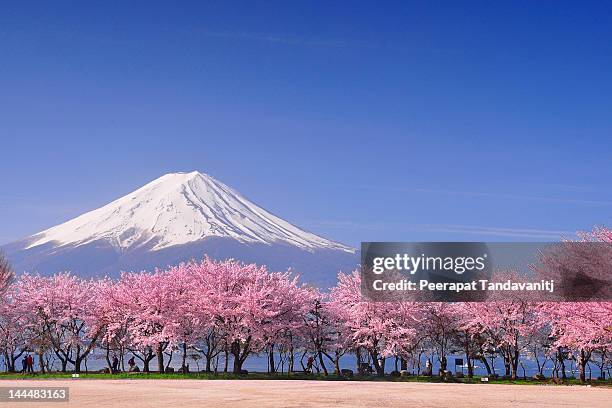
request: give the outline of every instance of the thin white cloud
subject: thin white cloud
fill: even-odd
[[[574,236],[576,232],[559,230],[551,230],[520,228],[493,227],[466,225],[444,224],[442,225],[430,224],[414,227],[418,230],[430,232],[439,232],[478,235],[485,235],[505,237],[530,238],[537,239],[549,239],[558,240],[564,237]]]
[[[391,223],[361,222],[341,220],[319,220],[308,223],[311,227],[318,228],[325,228],[345,230],[355,230],[359,229],[364,230],[383,230],[387,229],[391,227],[397,227],[397,224]]]
[[[457,224],[407,224],[403,222],[380,222],[376,223],[340,220],[319,220],[307,223],[310,227],[317,228],[324,228],[346,230],[383,231],[396,230],[400,228],[405,231],[422,232],[435,232],[455,234],[505,237],[514,238],[541,239],[557,241],[561,239],[575,236],[575,231],[522,228],[495,227]]]

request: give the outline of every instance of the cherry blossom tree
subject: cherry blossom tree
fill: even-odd
[[[29,318],[28,324],[32,330],[39,331],[51,345],[54,352],[61,362],[62,371],[66,371],[68,362],[73,365],[75,372],[80,372],[82,363],[94,348],[101,331],[95,316],[96,306],[97,282],[83,280],[68,273],[61,273],[50,277],[43,277],[36,275],[23,275],[20,280],[18,288],[13,298],[21,314]]]
[[[595,365],[599,368],[600,372],[598,379],[605,380],[606,378],[606,370],[609,374],[609,371],[612,367],[612,357],[610,349],[607,347],[601,347],[593,352],[593,361]]]
[[[537,364],[538,373],[541,378],[545,377],[544,370],[546,363],[554,358],[559,358],[557,350],[554,346],[554,339],[551,334],[551,323],[548,315],[539,312],[537,326],[534,330],[530,330],[527,334],[525,352],[526,357],[533,360]],[[536,309],[541,309],[540,305],[535,305]]]
[[[26,352],[28,344],[27,331],[24,318],[19,311],[16,304],[13,300],[13,293],[16,289],[16,285],[13,284],[8,288],[6,297],[0,298],[0,345],[8,371],[12,372],[16,371],[16,361]]]
[[[258,266],[253,264],[245,265],[233,260],[218,262],[206,259],[200,265],[191,265],[192,275],[195,279],[194,284],[200,296],[196,302],[197,308],[203,316],[202,320],[214,325],[218,333],[222,333],[230,353],[233,357],[233,373],[241,373],[244,362],[252,353],[261,351],[275,341],[283,330],[296,326],[300,321],[296,318],[301,312],[303,305],[301,301],[302,294],[296,284],[298,279],[289,273],[270,273],[265,266]]]
[[[473,303],[467,302],[460,302],[451,305],[451,310],[455,317],[453,320],[455,324],[453,334],[455,344],[462,350],[466,357],[466,362],[468,374],[468,378],[472,378],[474,374],[474,360],[478,359],[483,362],[489,375],[492,374],[485,353],[486,343],[486,339],[483,334],[484,330],[483,326],[479,324],[475,321],[475,311],[473,307]]]
[[[453,306],[449,303],[435,302],[424,304],[422,329],[428,343],[434,351],[440,365],[440,374],[447,370],[447,357],[453,350],[455,336],[458,325],[458,319]]]
[[[289,272],[281,274],[271,274],[277,278],[271,283],[275,286],[277,291],[276,295],[275,314],[269,319],[264,322],[263,333],[265,345],[268,351],[269,368],[270,372],[276,372],[276,364],[274,358],[275,346],[281,349],[286,346],[291,346],[291,341],[295,334],[302,328],[303,322],[303,316],[308,313],[313,290],[298,285],[298,276],[293,276]]]
[[[207,291],[211,281],[213,281],[218,264],[206,257],[203,261],[184,263],[171,269],[170,273],[174,275],[173,279],[183,281],[185,285],[181,290],[180,295],[183,299],[177,310],[178,323],[175,327],[179,331],[173,336],[182,340],[183,356],[183,367],[185,366],[186,352],[190,348],[203,355],[205,359],[205,371],[210,372],[212,368],[212,361],[224,350],[225,342],[224,336],[219,326],[215,325],[214,317],[208,305]]]
[[[586,367],[594,350],[609,347],[612,343],[612,301],[570,302],[548,303],[541,304],[542,312],[551,323],[552,332],[557,348],[567,348],[573,351],[578,363],[581,382],[586,380]],[[604,226],[589,232],[579,232],[580,242],[566,241],[540,254],[539,264],[533,265],[534,271],[543,277],[552,277],[562,282],[569,282],[570,287],[565,287],[569,291],[573,290],[575,286],[579,287],[582,281],[591,282],[604,282],[595,284],[602,290],[610,290],[609,282],[612,265],[612,231]]]
[[[497,349],[503,358],[507,376],[517,379],[519,360],[522,353],[527,349],[527,339],[540,328],[534,304],[519,299],[514,300],[500,300],[475,303],[471,305],[475,315],[463,323],[463,328],[481,333],[486,337],[488,344]]]
[[[157,357],[158,370],[161,374],[165,371],[164,358],[164,352],[166,348],[174,346],[184,339],[181,326],[184,317],[185,308],[189,303],[186,292],[187,283],[183,280],[175,278],[175,274],[157,270],[152,273],[124,273],[117,284],[116,290],[117,306],[128,320],[127,325],[127,333],[129,348],[139,358],[143,361],[145,371],[149,371],[149,363],[153,357]]]
[[[108,278],[104,278],[98,283],[97,288],[98,293],[96,297],[96,314],[97,324],[101,330],[101,334],[98,340],[99,346],[103,348],[108,371],[113,374],[113,368],[111,360],[111,351],[114,355],[119,354],[121,363],[123,360],[127,336],[127,329],[128,319],[123,308],[118,299],[117,292],[118,286],[116,282]]]
[[[328,301],[326,295],[315,289],[309,291],[308,306],[308,311],[302,315],[303,323],[302,335],[304,336],[309,347],[317,357],[320,365],[323,370],[325,376],[329,374],[323,357],[327,357],[332,364],[336,375],[340,375],[340,358],[354,346],[351,338],[351,334],[342,317],[343,313],[342,307],[339,303]]]
[[[529,343],[542,328],[546,321],[541,318],[539,302],[531,295],[519,293],[497,297],[494,296],[486,302],[479,302],[471,303],[469,307],[472,312],[471,316],[466,313],[462,314],[464,318],[460,329],[467,330],[483,335],[489,346],[495,348],[503,358],[506,371],[505,375],[517,379],[519,362],[522,354],[527,351]],[[526,281],[526,277],[514,271],[497,271],[491,280],[503,282],[509,280],[516,282]]]
[[[198,288],[192,285],[193,281],[190,268],[185,268],[185,264],[180,264],[179,266],[170,268],[168,272],[168,278],[174,282],[173,292],[170,294],[174,297],[173,302],[175,306],[172,326],[169,327],[173,331],[169,337],[173,340],[171,345],[181,347],[181,370],[185,372],[187,368],[186,362],[188,349],[195,347],[199,337],[205,335],[209,344],[208,350],[211,350],[210,345],[214,343],[214,331],[211,336],[209,316],[201,313],[196,307],[199,295]],[[207,360],[207,370],[210,371],[210,361],[215,356],[214,352]]]
[[[612,334],[609,329],[611,324],[612,306],[610,302],[563,302],[561,303],[547,303],[542,306],[551,323],[552,329],[551,335],[555,338],[555,346],[570,349],[578,362],[580,381],[586,381],[586,367],[591,358],[592,354],[595,350],[608,348],[612,346]]]
[[[420,314],[417,305],[412,303],[392,302],[369,302],[362,298],[360,289],[361,281],[359,272],[355,271],[351,274],[338,274],[338,284],[330,291],[330,298],[334,305],[338,318],[345,323],[351,335],[351,339],[357,348],[362,347],[367,351],[371,358],[375,369],[379,377],[384,375],[386,358],[412,349],[416,343],[417,334],[416,325],[423,322],[417,318]]]

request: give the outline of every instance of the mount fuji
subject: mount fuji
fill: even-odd
[[[233,258],[246,262],[265,264],[272,270],[283,270],[290,268],[301,275],[304,281],[324,285],[334,284],[338,270],[349,271],[357,265],[358,259],[355,249],[305,231],[274,215],[246,199],[236,191],[207,174],[192,172],[167,174],[108,204],[63,223],[3,247],[16,272],[36,272],[47,274],[68,270],[83,276],[118,276],[121,271],[148,270],[194,259],[201,259],[206,255],[215,259]]]

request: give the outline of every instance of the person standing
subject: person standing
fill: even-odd
[[[30,373],[34,373],[33,366],[33,356],[28,354],[26,359],[27,361],[27,372]]]
[[[22,368],[21,372],[24,373],[26,373],[27,369],[27,355],[23,357],[22,362]]]
[[[114,373],[118,372],[119,361],[117,356],[115,355],[113,356],[112,367],[112,372]]]
[[[305,372],[309,374],[313,372],[312,371],[314,363],[315,360],[313,356],[309,356],[308,361],[307,359],[307,364]]]
[[[135,362],[134,356],[133,356],[128,360],[129,370],[130,372],[134,371],[134,367],[136,363]]]

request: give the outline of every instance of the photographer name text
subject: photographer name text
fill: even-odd
[[[450,292],[489,291],[541,291],[554,293],[554,280],[542,280],[538,282],[513,282],[510,280],[503,282],[494,282],[484,279],[475,280],[467,282],[433,282],[423,279],[416,282],[404,279],[394,282],[387,282],[379,279],[373,281],[372,287],[376,291],[433,291]]]

